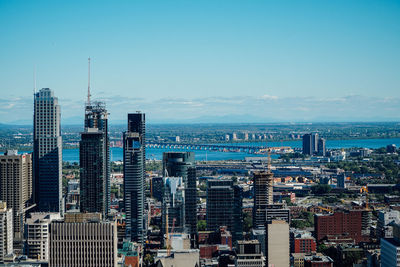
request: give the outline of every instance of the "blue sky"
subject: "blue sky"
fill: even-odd
[[[112,121],[124,121],[127,113],[139,110],[146,112],[149,122],[194,121],[198,118],[212,121],[214,117],[234,117],[242,114],[242,122],[247,116],[256,121],[353,121],[400,120],[400,1],[232,1],[14,1],[0,0],[0,122],[30,122],[32,109],[33,71],[35,65],[37,70],[37,87],[51,87],[60,99],[63,121],[80,123],[83,118],[83,109],[87,87],[87,57],[92,57],[92,97],[106,101]]]

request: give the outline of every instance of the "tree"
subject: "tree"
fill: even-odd
[[[206,221],[204,220],[199,220],[197,223],[197,230],[200,231],[205,231],[206,229]]]
[[[247,213],[243,213],[243,231],[245,232],[249,232],[253,225],[252,218],[251,214]]]

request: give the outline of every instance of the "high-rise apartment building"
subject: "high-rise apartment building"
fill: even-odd
[[[309,134],[304,134],[303,137],[303,154],[306,155],[314,155],[325,156],[326,152],[326,140],[323,138],[319,138],[319,137],[318,133],[311,133]]]
[[[318,141],[317,150],[317,154],[320,156],[326,156],[326,140],[323,138],[319,138]]]
[[[128,130],[123,134],[124,164],[124,200],[126,216],[126,237],[131,241],[135,241],[141,243],[144,241],[144,206],[145,198],[144,194],[145,178],[145,114],[137,112],[139,113],[128,114]]]
[[[6,202],[4,202],[0,201],[0,264],[4,263],[4,257],[9,254],[13,253],[13,236],[12,209],[7,209],[7,205]]]
[[[34,181],[33,185],[34,199],[37,205],[37,210],[42,211],[59,212],[63,213],[62,178],[62,141],[60,125],[60,107],[58,103],[58,98],[54,96],[54,92],[48,88],[44,88],[34,94],[34,108],[33,157],[33,167]]]
[[[163,154],[163,176],[166,177],[168,176],[173,177],[182,177],[184,185],[185,213],[185,227],[192,238],[196,234],[197,230],[197,217],[196,210],[197,200],[196,177],[195,156],[194,152],[167,152]]]
[[[262,171],[258,172],[254,172],[253,177],[254,202],[253,211],[253,228],[263,228],[265,223],[266,217],[266,208],[268,204],[273,204],[273,176],[272,172],[268,171]]]
[[[108,130],[108,114],[104,102],[96,102],[92,103],[88,102],[85,109],[85,130],[81,133],[80,150],[80,208],[81,212],[100,212],[105,218],[109,212],[110,206],[110,156]]]
[[[50,225],[50,246],[49,267],[77,267],[81,266],[92,267],[117,267],[117,227],[116,222],[110,222],[100,221],[98,217],[91,218],[87,212],[84,216],[77,215],[70,218],[66,218],[65,222],[59,221],[53,221]]]
[[[22,224],[25,220],[25,210],[28,206],[32,195],[32,154],[26,154],[18,155],[17,150],[8,150],[5,154],[0,156],[0,201],[6,202],[9,208],[13,208],[13,217],[14,239],[22,239],[23,235],[23,226]]]

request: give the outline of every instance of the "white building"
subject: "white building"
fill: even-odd
[[[290,267],[290,254],[289,231],[289,224],[285,221],[276,220],[272,220],[271,223],[266,225],[266,251],[267,253],[266,258],[268,266]]]
[[[13,253],[13,220],[12,209],[7,209],[7,207],[6,202],[1,202],[0,200],[0,264],[4,262],[4,258],[5,256]]]
[[[61,218],[60,213],[31,213],[31,217],[26,220],[25,227],[25,232],[26,246],[27,256],[32,259],[37,259],[47,261],[49,260],[49,224],[54,220],[60,220]]]

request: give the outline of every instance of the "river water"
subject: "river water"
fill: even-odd
[[[344,140],[327,140],[326,145],[327,149],[342,148],[350,148],[354,147],[363,148],[376,148],[385,147],[389,144],[395,144],[398,148],[400,145],[400,138],[392,138],[390,139],[366,139]],[[195,156],[196,160],[227,160],[231,159],[236,160],[241,160],[247,157],[264,156],[262,155],[256,155],[243,152],[227,152],[211,151],[195,150]],[[63,149],[63,161],[74,162],[79,162],[79,148],[74,149]],[[149,159],[162,159],[162,153],[169,151],[185,151],[181,150],[148,148],[146,150],[146,157]],[[268,142],[268,146],[272,147],[281,146],[289,146],[293,148],[302,148],[302,141],[284,141],[282,142]],[[115,148],[111,148],[111,161],[123,160],[123,152],[122,148],[113,147]],[[260,146],[265,145],[265,142],[256,142],[252,143],[235,143],[235,145]]]

